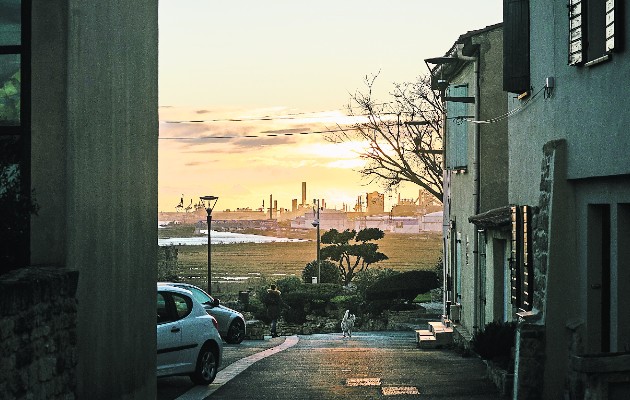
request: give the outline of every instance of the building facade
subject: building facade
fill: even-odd
[[[504,114],[506,109],[506,95],[502,90],[501,82],[502,48],[502,25],[498,24],[461,35],[444,57],[427,60],[437,65],[431,70],[434,89],[443,91],[442,97],[446,104],[444,191],[444,227],[445,297],[446,311],[457,324],[456,332],[466,339],[488,320],[492,320],[494,316],[487,316],[484,299],[494,289],[485,285],[489,277],[480,268],[480,233],[473,223],[469,222],[470,217],[505,204],[507,200],[507,123],[504,119],[492,120]]]
[[[4,266],[0,278],[14,274],[31,277],[34,289],[47,279],[43,274],[22,272],[37,267],[70,272],[76,277],[76,324],[67,323],[75,332],[55,347],[76,346],[75,356],[64,367],[75,369],[75,378],[65,383],[78,398],[107,399],[155,399],[156,381],[155,295],[157,240],[157,171],[158,103],[157,84],[158,18],[157,1],[116,2],[36,1],[13,0],[0,4],[0,87],[6,89],[9,80],[21,79],[17,96],[18,118],[0,110],[0,137],[2,144],[11,143],[10,152],[2,152],[3,161],[18,169],[22,194],[34,193],[38,209],[20,238],[19,259],[6,271]],[[13,371],[3,370],[2,382],[11,382],[16,376]],[[51,360],[49,355],[32,362],[44,365]],[[41,297],[42,305],[52,301],[53,294]],[[33,397],[48,398],[53,394],[31,393]],[[11,398],[11,393],[3,393],[3,398]]]
[[[504,0],[504,10],[506,31],[504,85],[510,94],[509,143],[510,166],[508,201],[517,208],[531,210],[529,219],[522,217],[516,238],[523,260],[517,267],[528,276],[527,295],[532,302],[517,304],[521,310],[517,342],[515,398],[577,398],[618,399],[630,397],[630,297],[625,285],[630,281],[630,228],[630,161],[625,150],[630,144],[630,114],[625,104],[630,77],[630,55],[627,48],[630,37],[630,18],[625,2],[578,0],[566,1]],[[532,357],[532,342],[541,350]]]

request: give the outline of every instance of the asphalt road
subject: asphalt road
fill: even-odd
[[[367,399],[390,398],[398,400],[411,399],[500,399],[497,389],[485,376],[485,365],[475,357],[464,357],[451,350],[421,350],[416,347],[414,332],[357,332],[350,338],[344,338],[339,334],[325,334],[283,338],[261,341],[247,341],[237,346],[225,346],[225,367],[234,359],[240,360],[228,367],[209,388],[195,387],[186,382],[186,386],[179,387],[175,382],[184,382],[188,378],[170,378],[158,380],[158,400],[229,399],[286,400],[305,399]]]

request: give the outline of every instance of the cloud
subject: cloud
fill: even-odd
[[[184,166],[188,167],[201,166],[216,163],[220,161],[221,160],[215,159],[211,160],[199,161],[193,161],[185,163]]]

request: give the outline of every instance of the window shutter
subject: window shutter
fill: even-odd
[[[520,220],[517,206],[510,206],[511,222],[511,245],[510,268],[510,294],[512,305],[519,306],[521,299],[521,283],[520,262],[521,264],[520,251],[519,230]]]
[[[569,65],[575,65],[580,64],[583,60],[583,26],[582,15],[583,5],[582,0],[570,0],[569,7],[569,57],[568,61]]]
[[[522,303],[520,307],[524,310],[529,311],[533,309],[533,296],[534,290],[532,252],[533,247],[532,244],[531,219],[530,206],[521,206],[522,220],[522,252],[523,250],[522,258],[523,262],[522,271]]]
[[[531,225],[531,208],[528,206],[510,206],[511,220],[511,255],[510,259],[511,303],[520,309],[526,311],[531,311],[533,307],[534,279],[533,262],[533,249]]]
[[[457,117],[463,117],[468,116],[468,103],[447,101],[447,144],[446,163],[447,169],[454,169],[467,167],[468,135],[467,123],[462,119]],[[453,85],[449,87],[449,97],[468,97],[468,85]]]
[[[607,53],[615,49],[615,11],[616,7],[615,0],[606,0],[606,38],[605,36],[606,43],[605,48]]]
[[[529,0],[504,0],[504,23],[503,38],[504,42],[503,89],[508,92],[521,94],[529,90],[530,86],[530,43]]]

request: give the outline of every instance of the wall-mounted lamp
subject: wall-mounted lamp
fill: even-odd
[[[431,76],[431,89],[435,90],[439,90],[441,92],[445,91],[449,84],[447,80],[443,78],[443,68],[440,68],[440,78],[434,75],[435,70],[444,65],[454,63],[458,61],[458,58],[448,57],[436,57],[432,58],[428,58],[424,60],[427,67],[430,72]],[[429,64],[430,64],[434,65],[433,70]]]

